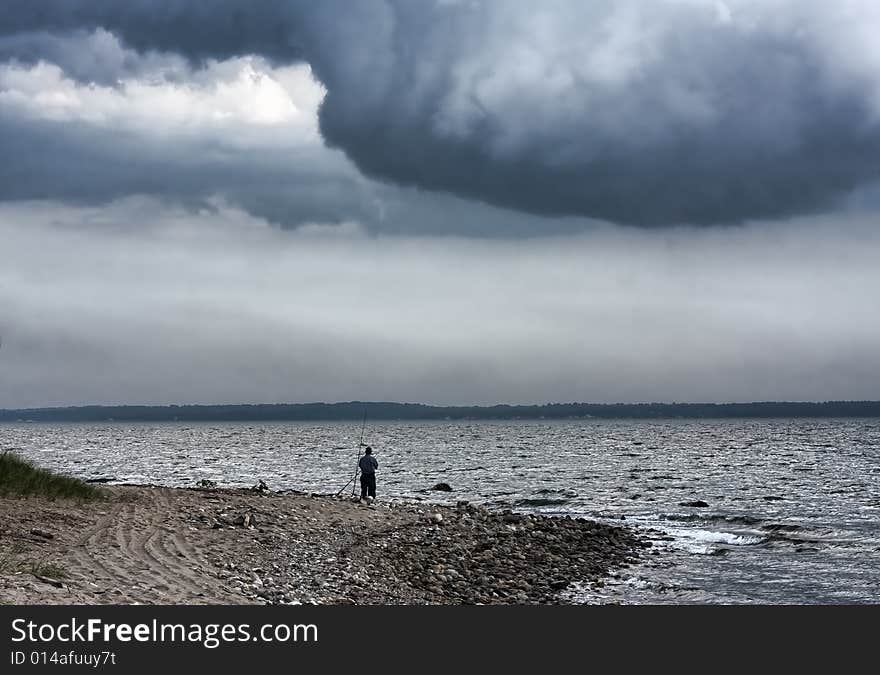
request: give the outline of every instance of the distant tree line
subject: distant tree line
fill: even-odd
[[[93,406],[0,410],[0,422],[32,421],[37,422],[95,422],[104,421],[149,422],[172,421],[197,422],[253,421],[306,421],[361,420],[365,414],[369,420],[574,419],[590,418],[607,419],[715,418],[771,418],[880,417],[880,401],[778,402],[730,403],[653,403],[623,404],[556,403],[541,405],[445,406],[403,403],[354,401],[342,403],[137,406]]]

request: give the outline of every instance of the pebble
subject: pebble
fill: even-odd
[[[266,503],[254,517],[276,523],[282,536],[254,539],[253,552],[244,557],[220,556],[217,566],[222,583],[255,601],[276,604],[536,604],[561,602],[559,593],[574,581],[587,583],[598,581],[610,572],[636,560],[647,544],[628,529],[575,518],[566,519],[489,511],[486,507],[459,502],[453,507],[420,508],[407,503],[377,504],[379,521],[362,522],[354,504],[349,515],[339,511],[345,502],[327,499],[335,511],[333,517],[324,516],[322,497],[310,498],[314,517],[281,521]],[[219,538],[245,536],[240,526],[217,534]],[[428,523],[431,527],[406,527],[419,521]],[[206,517],[201,528],[221,519]]]

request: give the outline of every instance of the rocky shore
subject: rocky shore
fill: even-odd
[[[580,519],[540,517],[509,512],[492,512],[478,505],[441,506],[395,501],[367,506],[343,498],[253,489],[172,489],[141,486],[108,486],[104,501],[75,503],[37,499],[0,498],[0,602],[22,604],[60,603],[227,604],[252,603],[295,604],[560,604],[570,583],[599,583],[611,571],[634,563],[651,543],[628,529]]]

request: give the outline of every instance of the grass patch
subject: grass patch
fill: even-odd
[[[0,495],[43,496],[51,498],[76,498],[86,500],[102,499],[103,494],[100,490],[78,479],[54,473],[38,467],[12,452],[6,451],[0,454]]]
[[[0,553],[0,574],[14,573],[18,568],[18,556],[23,553],[25,549],[21,545],[16,543],[12,546],[10,550],[6,552]]]
[[[35,577],[56,580],[66,578],[68,573],[63,566],[46,560],[32,561],[27,560],[28,554],[27,549],[16,543],[7,551],[0,554],[0,575],[29,573]]]
[[[53,563],[40,562],[31,564],[29,572],[36,577],[45,577],[53,579],[61,579],[67,576],[65,569],[61,566]]]

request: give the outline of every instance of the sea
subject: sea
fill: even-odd
[[[350,494],[360,441],[372,446],[379,462],[378,496],[381,500],[410,499],[430,504],[463,501],[522,512],[583,517],[635,528],[654,541],[643,561],[619,570],[602,585],[573,585],[565,598],[573,602],[635,604],[871,604],[880,602],[880,419],[841,419],[581,420],[316,422],[312,423],[0,423],[0,450],[14,450],[40,465],[86,479],[192,488],[202,479],[229,486],[252,486],[263,480],[270,489]],[[437,483],[448,483],[451,493],[431,490]]]

